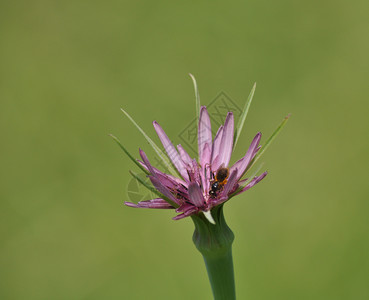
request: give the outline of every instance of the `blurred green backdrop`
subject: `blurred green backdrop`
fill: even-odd
[[[199,84],[202,104],[208,104],[223,90],[241,108],[254,82],[258,84],[253,104],[233,161],[243,154],[254,134],[259,130],[264,133],[264,142],[287,113],[292,113],[291,121],[263,158],[269,176],[255,188],[228,203],[225,210],[228,223],[235,233],[234,254],[238,299],[356,299],[369,299],[368,150],[368,94],[368,8],[368,1],[230,1],[226,3],[219,1],[35,1],[0,1],[0,120],[1,124],[0,299],[211,299],[211,293],[202,259],[191,241],[193,226],[191,220],[172,221],[173,213],[168,211],[135,210],[121,205],[127,198],[128,170],[136,168],[107,135],[114,132],[137,157],[138,146],[149,151],[149,146],[119,110],[123,106],[157,142],[151,122],[158,120],[175,143],[180,143],[178,135],[194,117],[194,92],[188,72],[195,74]]]

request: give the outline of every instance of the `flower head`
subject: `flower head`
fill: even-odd
[[[259,182],[266,176],[267,172],[248,180],[242,178],[250,166],[256,154],[260,148],[261,133],[257,133],[244,156],[230,167],[229,165],[234,143],[234,117],[232,112],[228,113],[224,125],[220,126],[214,138],[212,136],[210,117],[205,106],[201,106],[198,127],[198,161],[190,156],[181,145],[175,147],[159,124],[154,120],[153,125],[171,162],[180,176],[178,177],[164,173],[151,165],[144,151],[140,150],[142,161],[138,161],[148,173],[148,177],[161,197],[150,200],[141,201],[136,204],[129,202],[125,202],[126,206],[141,208],[174,209],[179,214],[172,219],[176,220],[203,212],[210,222],[214,222],[210,212],[212,208],[222,204],[235,195],[241,194]]]

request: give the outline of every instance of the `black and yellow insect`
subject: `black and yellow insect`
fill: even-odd
[[[215,179],[210,181],[211,187],[209,193],[210,196],[212,197],[216,197],[218,192],[223,189],[223,187],[227,182],[227,181],[229,174],[229,169],[224,167],[220,167],[215,174]]]

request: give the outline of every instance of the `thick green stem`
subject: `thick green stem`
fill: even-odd
[[[223,213],[223,205],[214,208],[211,212],[216,224],[211,224],[202,214],[192,217],[195,224],[195,230],[193,236],[193,241],[196,247],[201,253],[204,259],[213,293],[214,300],[236,300],[235,292],[234,273],[232,255],[232,245],[234,238],[234,234],[228,226],[225,221]]]

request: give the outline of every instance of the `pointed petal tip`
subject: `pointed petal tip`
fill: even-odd
[[[268,171],[263,172],[261,175],[258,176],[255,176],[251,182],[254,181],[255,181],[255,184],[254,185],[258,183],[262,180],[268,175]]]
[[[224,128],[231,127],[232,127],[232,131],[233,130],[234,124],[234,116],[233,111],[232,113],[231,111],[227,113],[226,119],[224,124]]]
[[[172,220],[177,221],[184,218],[186,216],[183,214],[184,213],[180,214],[172,218]]]
[[[247,184],[243,187],[241,191],[237,192],[237,196],[238,195],[246,191],[254,186],[265,178],[268,173],[267,171],[258,176],[256,176]]]
[[[255,136],[253,140],[254,141],[252,141],[250,146],[254,144],[255,142],[257,146],[260,142],[262,135],[261,131],[260,133],[259,131]]]

